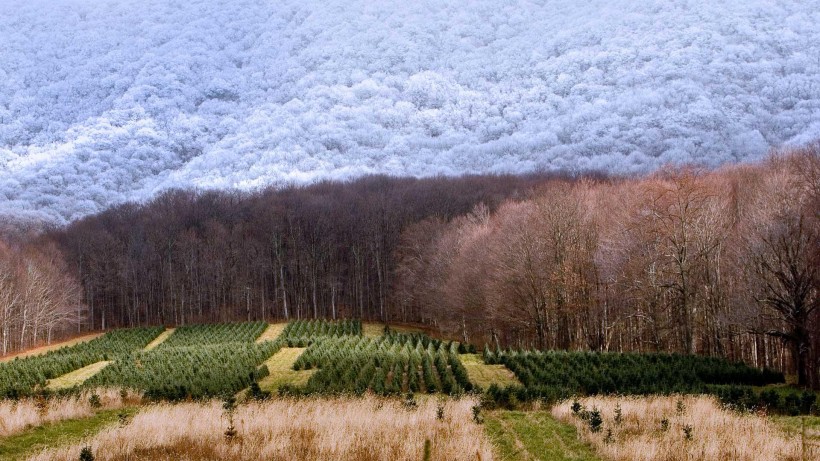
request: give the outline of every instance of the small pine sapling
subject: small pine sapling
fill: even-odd
[[[604,443],[606,444],[610,444],[614,442],[614,438],[613,433],[611,428],[607,428],[606,434],[604,438]]]
[[[413,410],[417,408],[418,405],[414,395],[412,392],[410,392],[406,394],[404,402],[404,407],[409,410]]]
[[[691,441],[693,438],[693,428],[692,426],[687,424],[683,428],[684,435],[684,439],[687,441]]]
[[[81,449],[81,451],[79,457],[79,461],[94,461],[95,459],[93,452],[90,446],[86,446]]]
[[[223,408],[226,416],[228,420],[228,427],[224,433],[225,439],[229,442],[233,441],[237,436],[237,432],[234,423],[234,412],[236,408],[236,400],[234,396],[226,396],[223,401]]]
[[[480,405],[476,405],[472,407],[472,409],[473,421],[477,424],[482,424],[483,420],[482,416],[481,415],[481,407]]]
[[[584,407],[576,400],[574,400],[571,406],[571,411],[572,411],[574,415],[579,416],[580,412],[584,410]]]
[[[37,410],[38,415],[43,419],[48,412],[48,401],[46,397],[42,395],[38,395],[35,401],[35,406]]]
[[[118,418],[120,427],[124,427],[128,425],[130,421],[129,415],[127,412],[123,411],[119,413],[118,414]]]
[[[678,399],[676,403],[676,413],[679,417],[680,416],[684,414],[686,410],[686,407],[682,399]]]
[[[423,460],[426,461],[431,461],[432,459],[431,447],[431,443],[429,439],[425,439],[423,455]]]
[[[589,412],[589,416],[588,423],[589,421],[590,430],[594,433],[601,432],[603,422],[600,411],[595,407],[591,410],[593,411]]]

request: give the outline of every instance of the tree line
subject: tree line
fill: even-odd
[[[529,348],[614,351],[663,351],[720,356],[797,373],[799,384],[819,386],[820,316],[818,293],[820,276],[820,145],[787,154],[776,154],[760,164],[728,166],[712,172],[689,168],[668,168],[644,178],[593,180],[552,180],[540,186],[530,199],[504,202],[495,212],[479,204],[472,212],[449,221],[434,216],[408,226],[397,251],[395,305],[402,321],[430,323],[462,336],[463,341]]]
[[[43,234],[42,240],[55,243],[62,249],[70,271],[82,285],[87,312],[86,328],[97,329],[126,326],[253,320],[354,317],[375,320],[390,319],[396,248],[406,225],[434,216],[446,221],[470,211],[479,202],[493,208],[510,198],[523,197],[537,184],[550,178],[546,175],[526,176],[477,176],[421,179],[374,176],[351,182],[325,182],[307,186],[296,186],[252,192],[171,190],[145,203],[127,203]]]
[[[465,343],[506,347],[616,351],[663,351],[714,355],[797,373],[801,383],[817,385],[820,319],[818,309],[820,148],[816,145],[792,152],[775,154],[760,164],[728,166],[711,172],[692,168],[667,168],[648,176],[628,178],[558,174],[413,179],[377,176],[351,181],[266,189],[254,192],[172,190],[144,203],[126,203],[34,237],[16,239],[28,243],[0,246],[0,283],[17,288],[0,290],[4,353],[38,343],[67,330],[273,319],[343,318],[426,324],[443,334],[456,335]],[[20,303],[21,293],[36,301],[26,282],[45,290],[57,301]],[[34,306],[54,316],[36,314]],[[38,266],[52,278],[35,273]]]
[[[61,252],[52,242],[40,242],[36,244],[6,243],[0,239],[0,356],[19,350],[50,342],[54,338],[72,332],[79,332],[80,319],[85,315],[81,297],[82,289],[63,260]]]

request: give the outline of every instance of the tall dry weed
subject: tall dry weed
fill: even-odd
[[[84,391],[78,394],[62,397],[52,397],[47,399],[31,398],[26,398],[18,400],[0,400],[0,437],[12,435],[48,423],[71,419],[88,417],[94,414],[95,410],[90,403],[90,396],[95,394],[100,397],[101,409],[113,409],[125,406],[138,404],[141,400],[139,395],[129,392],[122,398],[121,391],[117,389],[98,389]]]
[[[652,396],[648,397],[592,397],[578,400],[588,411],[596,407],[604,418],[601,432],[593,433],[588,422],[572,411],[572,402],[563,402],[553,408],[552,414],[560,420],[574,425],[582,437],[593,444],[600,455],[607,460],[616,461],[796,461],[803,459],[816,459],[820,453],[806,453],[807,458],[802,458],[800,439],[786,435],[764,416],[736,413],[722,408],[714,398],[705,396]],[[620,423],[616,422],[616,409],[620,405]]]
[[[288,399],[242,404],[234,411],[235,436],[226,439],[225,433],[228,423],[221,402],[168,404],[164,403],[146,407],[125,427],[109,427],[89,440],[80,444],[44,452],[31,458],[32,461],[74,461],[85,444],[91,445],[96,461],[141,459],[147,461],[172,460],[219,460],[223,461],[288,460],[340,460],[373,461],[420,460],[424,457],[425,441],[429,439],[432,459],[451,460],[492,460],[492,447],[484,435],[482,426],[473,423],[471,409],[476,403],[473,399],[450,400],[445,404],[443,420],[437,418],[438,403],[435,399],[421,400],[415,409],[408,409],[401,401],[373,397],[293,400]]]

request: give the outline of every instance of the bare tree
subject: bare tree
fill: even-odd
[[[810,329],[811,320],[820,303],[818,292],[820,281],[820,220],[816,196],[818,176],[809,177],[808,184],[804,175],[806,168],[817,168],[818,156],[804,157],[800,162],[776,164],[772,166],[778,173],[773,175],[759,195],[758,204],[751,217],[747,231],[748,259],[753,279],[751,285],[757,288],[755,297],[763,309],[762,314],[767,321],[766,334],[779,338],[789,344],[797,373],[799,385],[818,385],[816,363],[813,359],[812,336],[819,333]],[[779,159],[772,159],[775,164]]]

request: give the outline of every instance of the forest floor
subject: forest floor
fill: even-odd
[[[384,324],[376,323],[363,323],[362,328],[362,332],[363,336],[368,337],[375,338],[383,336],[384,332]],[[423,331],[420,327],[416,327],[403,325],[395,325],[391,324],[389,328],[392,331],[405,334],[422,333]]]

